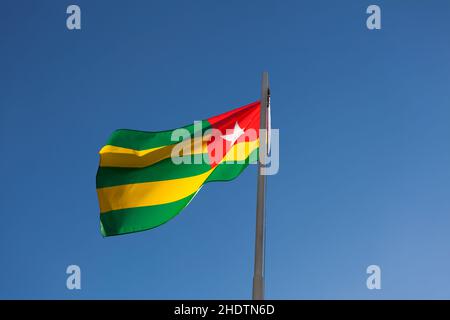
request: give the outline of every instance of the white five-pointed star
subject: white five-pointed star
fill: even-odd
[[[244,134],[244,130],[239,126],[238,122],[236,122],[233,131],[233,133],[225,135],[222,135],[221,137],[226,140],[231,142],[231,145],[233,145],[239,137],[243,134]]]

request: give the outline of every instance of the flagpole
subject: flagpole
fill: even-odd
[[[264,300],[264,261],[265,215],[265,186],[266,182],[265,175],[262,174],[264,159],[267,153],[266,138],[267,140],[266,134],[260,134],[259,139],[260,141],[257,182],[257,195],[256,218],[255,247],[254,267],[253,284],[253,291],[252,296],[254,300]],[[261,93],[260,124],[260,129],[267,129],[266,120],[269,97],[269,81],[267,72],[263,72],[262,76]]]

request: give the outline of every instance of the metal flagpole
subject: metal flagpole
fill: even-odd
[[[264,160],[268,149],[266,144],[267,138],[266,134],[260,134],[259,137],[260,142],[257,181],[257,197],[256,220],[255,249],[254,271],[253,282],[253,300],[264,300],[264,255],[265,221],[265,175],[262,174]],[[260,129],[267,129],[267,111],[269,100],[269,81],[267,72],[263,72],[262,76],[261,99],[260,122]]]

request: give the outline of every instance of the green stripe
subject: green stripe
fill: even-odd
[[[125,209],[112,211],[100,214],[101,226],[101,232],[103,236],[110,236],[147,230],[163,224],[177,215],[189,202],[196,193],[182,199],[171,203],[160,205]]]
[[[175,144],[179,141],[172,141],[171,137],[173,132],[181,128],[174,129],[165,131],[152,132],[124,129],[115,130],[108,139],[106,145],[110,145],[115,146],[137,150],[142,150]],[[204,119],[201,123],[201,132],[203,132],[210,128],[210,123]],[[194,136],[194,124],[182,127],[189,132],[190,136]]]
[[[203,161],[201,164],[195,164],[194,161],[193,156],[191,156],[191,164],[174,164],[171,158],[165,159],[150,166],[141,168],[130,168],[108,167],[99,167],[97,172],[96,183],[96,188],[108,187],[126,184],[147,182],[168,180],[193,176],[203,173],[211,169],[211,166]],[[199,154],[198,156],[207,156],[207,154]]]
[[[220,181],[229,181],[234,179],[241,174],[242,171],[249,165],[250,161],[254,161],[258,154],[258,149],[255,149],[249,156],[246,160],[241,162],[232,164],[222,163],[216,167],[216,168],[211,174],[208,178],[205,183],[207,182]]]
[[[188,177],[201,174],[211,169],[210,165],[204,161],[200,164],[195,164],[193,156],[191,156],[191,164],[181,164],[177,165],[173,163],[171,158],[165,159],[151,166],[142,168],[99,167],[97,172],[96,183],[97,188],[109,187],[127,184],[159,181],[182,178]],[[207,181],[224,181],[232,179],[247,167],[250,160],[257,156],[257,148],[246,160],[241,163],[229,164],[223,163],[217,166]],[[201,156],[207,157],[207,154],[202,154]]]

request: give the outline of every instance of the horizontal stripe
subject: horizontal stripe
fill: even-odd
[[[208,153],[186,158],[191,162],[180,164],[173,163],[172,159],[168,158],[149,166],[141,168],[99,167],[97,172],[96,183],[97,188],[109,187],[127,184],[147,182],[181,178],[197,175],[205,172],[211,169],[208,159]],[[244,147],[241,142],[235,149],[229,151],[224,160],[243,161],[256,162],[257,158],[255,154],[248,158],[247,155],[253,152],[258,147],[258,142],[247,143]]]
[[[223,162],[231,162],[229,163],[237,162],[241,162],[245,161],[248,157],[254,150],[258,148],[259,144],[259,139],[256,140],[240,142],[233,145],[222,160],[220,161]]]
[[[244,162],[236,164],[230,164],[222,163],[218,165],[205,182],[222,181],[229,181],[234,179],[251,163],[253,163],[253,159],[257,160],[258,154],[259,149],[255,149],[250,155]]]
[[[134,130],[124,129],[115,130],[111,135],[105,145],[108,145],[137,150],[142,150],[155,148],[170,145],[176,143],[171,138],[174,131],[181,128],[156,132],[150,132]],[[188,131],[190,136],[193,136],[195,131],[199,131],[201,133],[210,128],[209,121],[204,120],[200,122],[201,126],[193,124],[182,127]]]
[[[100,151],[100,167],[116,167],[139,168],[146,167],[172,156],[172,152],[177,155],[182,155],[199,154],[207,152],[207,142],[203,142],[202,139],[188,139],[176,144],[143,150],[137,150],[108,145],[103,147]]]
[[[143,150],[138,150],[108,145],[104,146],[100,151],[100,167],[141,168],[150,166],[158,162],[176,155],[184,156],[191,155],[196,155],[208,152],[208,143],[206,142],[210,140],[206,137],[202,139],[187,139],[177,144],[154,148]],[[247,142],[250,148],[254,147],[254,144],[259,144],[258,140],[255,140]],[[242,153],[241,149],[243,141],[235,145],[240,146],[233,152],[238,153]],[[230,153],[228,151],[227,157]]]
[[[209,176],[218,166],[198,175],[183,178],[167,180],[138,183],[134,183],[110,187],[98,188],[97,191],[101,213],[109,211],[144,206],[159,205],[179,200],[197,191],[200,186],[207,180]],[[220,166],[225,166],[225,168],[219,170],[229,170],[236,165],[241,166],[252,152],[256,150],[258,141],[241,143],[245,146],[234,145],[224,159]],[[243,162],[240,164],[230,164],[226,162],[233,160]],[[186,167],[191,167],[196,165],[180,165]],[[235,152],[239,150],[242,152]]]
[[[100,155],[114,154],[118,153],[121,154],[134,155],[132,156],[142,157],[149,153],[156,151],[166,146],[164,146],[153,148],[142,150],[137,150],[126,148],[109,145],[107,145],[103,147],[102,148],[99,152]]]
[[[104,236],[110,236],[147,230],[158,226],[168,221],[177,215],[184,207],[188,205],[191,200],[195,195],[195,193],[177,201],[162,205],[139,207],[107,212],[100,215],[101,225],[101,231]]]

